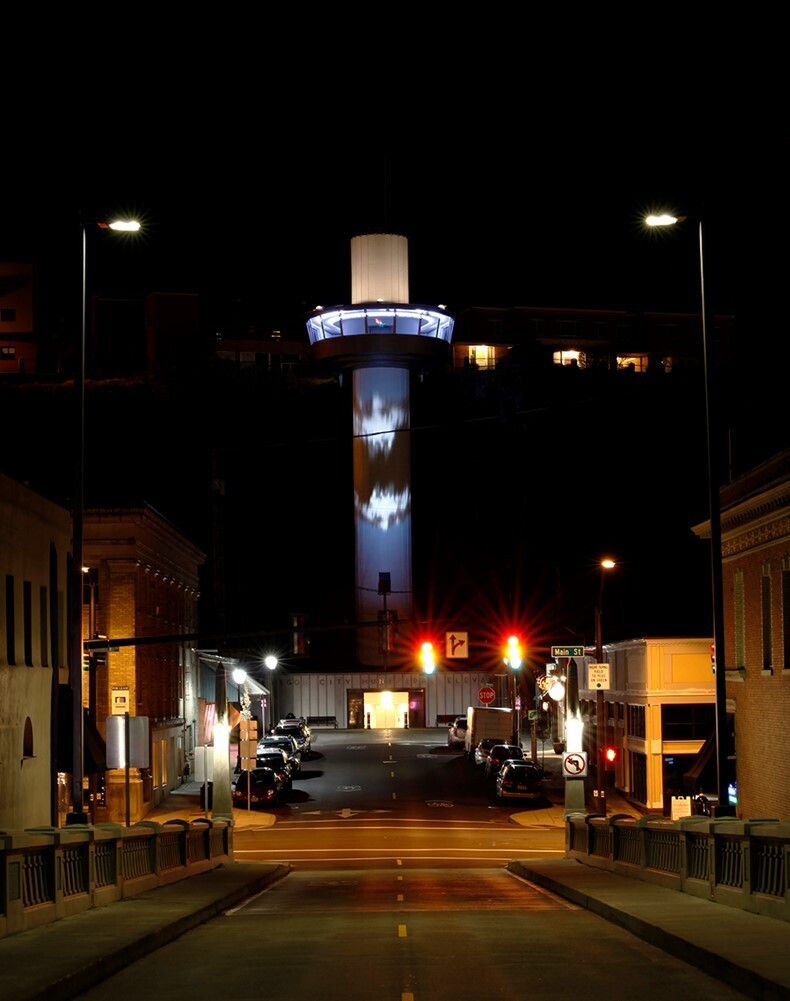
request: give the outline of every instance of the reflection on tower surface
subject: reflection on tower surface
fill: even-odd
[[[387,666],[386,653],[380,649],[377,621],[383,604],[378,591],[380,573],[390,573],[391,591],[386,597],[387,607],[404,620],[412,617],[412,508],[410,462],[410,374],[448,360],[454,320],[444,310],[408,304],[408,243],[405,237],[392,234],[368,234],[351,239],[352,305],[313,311],[306,324],[316,359],[340,370],[352,371],[353,407],[353,460],[356,584],[357,658],[362,665]]]

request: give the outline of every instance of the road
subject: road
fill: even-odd
[[[287,806],[277,809],[276,824],[236,830],[237,857],[290,862],[292,870],[285,878],[232,911],[201,926],[83,995],[88,1000],[139,1001],[140,996],[229,998],[310,997],[328,1001],[473,1001],[531,996],[578,1001],[579,996],[666,1001],[667,997],[713,996],[726,1001],[744,996],[598,917],[506,871],[510,858],[562,853],[563,828],[540,823],[549,813],[546,803],[526,808],[537,823],[513,822],[513,807],[499,807],[488,797],[485,779],[472,763],[427,737],[402,732],[349,738],[348,733],[322,736]]]

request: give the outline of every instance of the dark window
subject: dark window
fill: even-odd
[[[40,648],[41,666],[46,667],[49,663],[47,638],[48,640],[48,603],[47,588],[42,585],[40,589],[39,608]]]
[[[16,309],[9,307],[5,307],[0,309],[0,321],[5,322],[14,322],[16,319]]]
[[[30,758],[34,756],[33,730],[30,718],[28,717],[25,722],[23,736],[23,757]]]
[[[781,579],[782,607],[781,611],[782,619],[783,670],[790,670],[790,568],[784,567],[782,573]]]
[[[14,577],[11,575],[6,575],[6,591],[5,598],[7,663],[12,666],[16,664],[15,653],[15,618],[14,595]]]
[[[24,617],[23,626],[24,656],[24,661],[26,666],[33,666],[32,643],[32,585],[30,581],[23,581],[23,613]]]
[[[645,754],[630,752],[631,790],[631,794],[636,801],[646,804],[647,800],[647,760]]]
[[[661,714],[662,724],[662,737],[663,741],[678,740],[705,740],[712,733],[715,726],[715,704],[681,704],[679,705],[663,705]]]
[[[629,735],[640,738],[644,738],[646,733],[645,724],[645,707],[641,705],[628,705],[628,731]]]
[[[772,638],[771,605],[771,574],[764,571],[761,580],[762,644],[762,669],[770,671],[772,668]]]
[[[50,638],[50,645],[51,661],[53,668],[57,668],[60,662],[59,653],[59,629],[58,606],[58,581],[57,550],[55,544],[50,544],[49,578]]]

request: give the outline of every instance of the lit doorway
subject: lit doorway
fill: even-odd
[[[405,690],[399,691],[386,691],[364,692],[365,727],[370,729],[391,728],[407,728],[409,724],[408,718],[409,708],[409,692]]]

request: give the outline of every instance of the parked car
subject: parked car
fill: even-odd
[[[496,777],[496,795],[498,800],[513,799],[536,800],[543,797],[542,783],[544,772],[539,766],[530,760],[507,760]]]
[[[285,790],[278,776],[272,769],[265,767],[257,767],[249,771],[243,770],[239,775],[234,786],[232,795],[233,805],[239,808],[258,806],[277,806],[283,803]]]
[[[303,758],[309,758],[311,754],[311,732],[306,723],[296,719],[282,719],[272,731],[273,735],[292,735],[296,740]]]
[[[478,742],[475,748],[474,755],[474,760],[476,765],[484,765],[490,752],[491,748],[501,741],[497,738],[484,738]]]
[[[464,747],[467,727],[467,720],[466,716],[458,716],[449,727],[447,742],[449,747]]]
[[[260,753],[263,749],[272,747],[279,748],[285,751],[292,766],[294,776],[299,774],[301,770],[301,753],[293,735],[284,734],[280,735],[269,735],[260,739],[257,746],[257,753]]]
[[[280,778],[286,791],[290,791],[292,787],[293,766],[289,760],[285,751],[279,748],[273,747],[257,751],[256,757],[256,767],[270,767]]]
[[[495,778],[498,774],[505,761],[511,759],[524,760],[523,749],[517,745],[506,743],[494,745],[491,749],[485,763],[485,775],[489,778]]]

